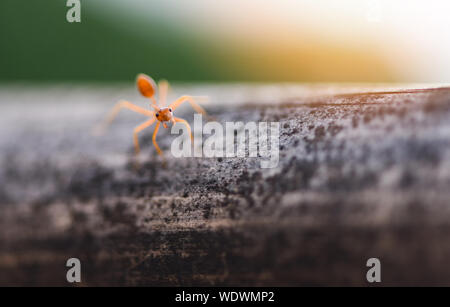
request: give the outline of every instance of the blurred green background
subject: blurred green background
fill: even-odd
[[[187,37],[162,21],[152,19],[150,25],[142,29],[142,25],[130,19],[116,19],[117,27],[112,26],[94,14],[89,5],[89,1],[82,1],[82,23],[67,23],[66,18],[67,9],[65,0],[1,0],[0,5],[1,40],[0,59],[0,80],[37,80],[41,81],[84,80],[92,81],[99,80],[130,80],[139,72],[153,72],[153,76],[158,77],[158,72],[169,78],[180,80],[218,80],[227,77],[216,72],[208,59],[208,54],[192,41],[196,37]],[[147,39],[140,39],[136,36],[130,35],[121,27],[126,22],[128,27],[134,24],[137,32],[145,31]],[[106,7],[108,2],[103,1]]]
[[[138,72],[145,72],[156,78],[164,77],[172,81],[274,81],[339,82],[445,81],[437,69],[446,71],[441,58],[416,51],[416,47],[429,44],[420,42],[419,35],[410,43],[401,40],[405,33],[394,27],[399,17],[394,9],[375,10],[375,18],[367,19],[367,10],[372,14],[374,9],[360,1],[345,1],[338,7],[331,1],[274,1],[260,0],[225,1],[123,0],[81,0],[82,23],[67,23],[66,18],[66,0],[0,0],[0,81],[46,81],[50,82],[69,81],[131,81]],[[426,56],[433,61],[441,60],[440,67],[430,71],[417,64],[419,56]]]

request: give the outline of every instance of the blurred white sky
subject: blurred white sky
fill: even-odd
[[[237,41],[258,40],[276,43],[289,40],[297,40],[301,43],[305,37],[304,44],[312,37],[339,45],[352,46],[364,45],[381,53],[404,80],[412,82],[450,82],[450,1],[445,0],[329,0],[114,0],[108,0],[108,8],[113,10],[116,14],[132,14],[136,18],[144,22],[153,18],[164,19],[187,31],[191,31],[221,39],[233,39]],[[104,3],[97,2],[96,7],[98,11],[105,11]]]

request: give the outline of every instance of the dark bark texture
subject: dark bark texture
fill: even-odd
[[[213,104],[205,106],[217,121],[280,121],[280,155],[278,168],[260,169],[260,158],[169,158],[170,144],[174,137],[163,128],[157,139],[167,156],[167,167],[163,168],[152,144],[151,129],[140,134],[142,148],[140,169],[133,168],[132,128],[140,116],[123,111],[104,137],[93,137],[89,130],[116,98],[105,89],[90,89],[86,92],[76,88],[65,91],[29,92],[2,89],[2,120],[0,136],[0,285],[66,285],[66,260],[74,256],[82,261],[82,285],[218,285],[235,286],[366,285],[367,259],[374,257],[381,259],[383,285],[450,285],[450,107],[450,92],[449,88],[311,96],[294,99],[275,99],[272,105],[249,100],[244,104]],[[184,106],[176,114],[192,122],[192,110]],[[95,99],[105,102],[96,104]]]

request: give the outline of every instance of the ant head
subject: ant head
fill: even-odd
[[[144,97],[152,98],[155,94],[156,90],[156,84],[154,80],[150,77],[144,74],[139,74],[136,79],[137,88]]]
[[[156,118],[160,121],[163,122],[172,120],[173,116],[172,109],[167,107],[166,108],[162,108],[158,110],[155,114]]]

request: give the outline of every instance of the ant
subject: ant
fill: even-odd
[[[136,156],[140,153],[140,148],[138,138],[138,133],[156,122],[152,138],[153,143],[159,155],[163,156],[162,152],[156,141],[156,137],[162,122],[163,128],[167,128],[167,122],[174,124],[178,122],[183,124],[186,126],[192,141],[193,139],[190,125],[186,120],[174,116],[173,111],[185,102],[189,102],[195,111],[208,117],[208,116],[204,109],[194,101],[194,97],[185,95],[178,98],[166,107],[162,107],[165,105],[169,86],[168,80],[160,80],[158,84],[159,94],[159,105],[156,100],[155,97],[157,87],[155,81],[147,75],[140,73],[136,79],[136,84],[138,89],[142,96],[150,99],[150,105],[155,111],[145,109],[133,104],[128,101],[122,100],[117,103],[110,112],[103,123],[97,128],[96,133],[100,135],[118,114],[121,109],[125,108],[149,117],[151,118],[134,128],[133,135],[134,144]]]

